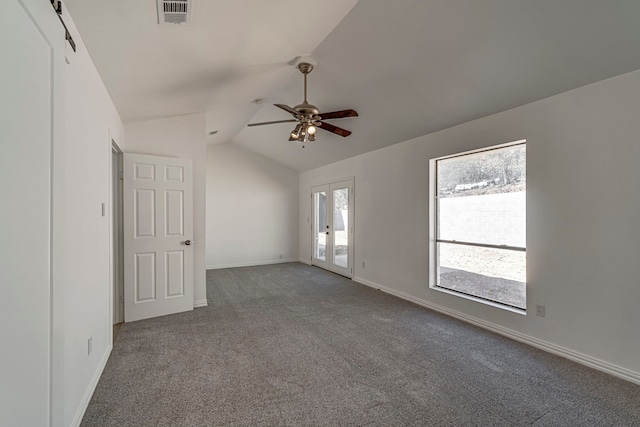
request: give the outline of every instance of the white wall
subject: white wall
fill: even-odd
[[[297,232],[298,210],[298,173],[271,160],[233,144],[225,144],[207,147],[207,240],[206,267],[210,269],[293,261],[298,259],[298,236]]]
[[[333,178],[354,175],[356,179],[355,206],[355,279],[375,286],[381,285],[400,295],[465,317],[476,322],[635,381],[640,382],[640,311],[637,306],[640,298],[638,251],[640,207],[640,119],[640,70],[523,106],[303,173],[300,177],[300,259],[309,261],[311,244],[307,223],[311,185]],[[528,314],[524,316],[430,289],[428,283],[429,235],[429,159],[520,139],[527,139],[527,238]],[[546,304],[546,318],[535,317],[535,304]]]
[[[127,142],[125,152],[132,153],[184,158],[193,160],[194,232],[194,302],[196,306],[206,305],[205,258],[205,207],[206,203],[205,196],[206,157],[205,138],[205,114],[193,114],[181,116],[129,123],[125,124]]]
[[[72,33],[77,46],[77,53],[67,47],[67,56],[70,64],[65,65],[66,95],[65,125],[66,129],[65,166],[65,191],[66,229],[64,247],[65,281],[64,306],[64,426],[75,425],[79,423],[112,348],[111,302],[110,227],[110,180],[111,138],[123,148],[124,138],[123,125],[79,34],[69,15],[65,13],[65,22]],[[89,356],[87,339],[92,337],[92,352]],[[102,203],[105,203],[106,215],[102,217]]]

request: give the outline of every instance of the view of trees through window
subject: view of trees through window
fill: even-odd
[[[466,195],[467,190],[476,190],[473,194],[483,194],[499,192],[523,191],[526,184],[525,164],[526,160],[526,148],[524,144],[515,146],[454,157],[438,162],[438,176],[439,196],[443,197],[459,195]],[[492,191],[496,186],[498,191]]]
[[[526,144],[518,144],[436,160],[437,174],[437,227],[436,232],[437,286],[521,309],[526,309]]]

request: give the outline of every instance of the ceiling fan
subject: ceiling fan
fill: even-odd
[[[304,100],[302,104],[297,105],[293,108],[283,104],[274,104],[275,106],[284,110],[293,115],[294,119],[282,120],[248,124],[249,127],[289,122],[297,122],[296,126],[290,134],[289,141],[312,142],[316,140],[315,136],[317,128],[319,128],[343,137],[349,136],[351,132],[325,122],[322,120],[355,117],[359,114],[353,109],[324,113],[320,113],[317,107],[307,102],[307,76],[313,69],[313,65],[306,62],[302,62],[298,64],[298,68],[304,76]]]

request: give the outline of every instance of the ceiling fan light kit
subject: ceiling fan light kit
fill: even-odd
[[[358,113],[353,109],[324,113],[319,113],[319,109],[314,105],[308,103],[307,98],[307,75],[312,71],[314,67],[311,63],[305,62],[300,62],[297,66],[299,70],[304,76],[304,101],[293,108],[283,104],[275,104],[273,105],[289,113],[294,117],[293,119],[265,122],[248,124],[249,127],[289,122],[297,122],[296,126],[290,134],[289,141],[298,141],[304,144],[308,141],[312,142],[316,140],[316,134],[317,128],[345,137],[349,136],[351,132],[322,121],[323,120],[353,117],[357,117]]]

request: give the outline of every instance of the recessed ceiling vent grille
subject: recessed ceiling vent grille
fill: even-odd
[[[192,5],[192,0],[157,0],[158,18],[159,24],[177,24],[188,23],[190,20]]]

